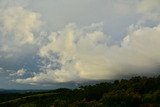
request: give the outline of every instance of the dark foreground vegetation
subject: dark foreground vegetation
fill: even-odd
[[[124,79],[120,80],[116,80],[113,82],[109,82],[101,83],[94,85],[82,86],[77,89],[73,89],[73,90],[64,88],[51,91],[41,92],[18,93],[1,93],[0,96],[0,107],[160,107],[160,76],[150,78],[144,77],[132,77],[131,79],[127,80]]]

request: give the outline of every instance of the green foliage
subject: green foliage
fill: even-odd
[[[32,103],[28,103],[20,105],[20,107],[37,107],[36,104]]]
[[[58,107],[150,107],[160,107],[160,76],[150,78],[137,76],[139,77],[132,77],[132,78],[128,80],[124,79],[120,80],[116,80],[113,82],[109,82],[101,83],[94,85],[82,86],[77,89],[72,89],[74,90],[63,88],[51,91],[43,92],[28,93],[20,94],[19,93],[15,94],[3,94],[3,96],[0,96],[0,107],[53,107],[51,106]]]
[[[144,102],[147,103],[151,103],[160,104],[160,90],[155,90],[157,91],[154,91],[144,95]]]
[[[123,90],[118,90],[120,91],[115,91],[104,94],[104,95],[101,100],[101,102],[102,102],[104,106],[115,107],[139,107],[140,105],[141,103],[142,105],[142,99],[140,95],[136,93],[129,93]]]

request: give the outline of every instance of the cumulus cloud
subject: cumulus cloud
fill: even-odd
[[[2,59],[8,59],[16,56],[20,56],[26,54],[30,52],[33,52],[33,48],[37,47],[36,46],[35,44],[37,40],[38,36],[38,31],[40,28],[42,24],[42,22],[40,19],[40,14],[27,9],[21,6],[16,5],[18,6],[8,6],[1,8],[0,9],[0,15],[1,13],[0,22],[0,54],[1,54],[0,56],[4,58]],[[29,51],[26,51],[27,50]]]
[[[23,83],[50,83],[63,82],[78,81],[91,80],[108,79],[112,79],[117,78],[121,76],[125,76],[137,74],[143,74],[145,75],[153,73],[156,68],[160,65],[160,53],[159,49],[160,43],[160,26],[152,27],[154,28],[148,27],[140,27],[135,30],[130,30],[129,34],[122,40],[120,45],[111,45],[113,46],[108,45],[106,41],[108,41],[109,36],[103,33],[102,29],[101,24],[93,24],[89,26],[78,29],[75,24],[70,24],[62,30],[52,33],[48,38],[49,42],[44,46],[40,48],[39,55],[43,58],[51,59],[50,61],[52,62],[53,53],[58,53],[60,57],[56,59],[62,66],[58,69],[53,70],[51,62],[49,67],[46,70],[42,67],[44,71],[36,74],[32,77],[25,79],[17,79],[16,82]]]
[[[24,75],[25,73],[26,75],[26,70],[24,69],[20,69],[16,72],[9,75],[12,76],[18,76],[19,77]]]
[[[91,0],[87,0],[87,2],[75,1],[71,3],[68,1],[59,1],[54,4],[57,6],[49,6],[56,1],[43,1],[35,0],[31,6],[22,5],[23,0],[19,0],[14,5],[11,0],[7,0],[8,4],[6,6],[6,2],[1,0],[0,3],[0,15],[1,13],[0,22],[0,61],[3,62],[7,61],[6,63],[16,63],[19,67],[17,72],[11,73],[10,76],[15,77],[13,81],[20,83],[38,84],[71,82],[72,81],[78,82],[90,80],[113,79],[125,76],[140,74],[146,75],[154,73],[159,69],[160,61],[160,52],[158,46],[160,46],[160,27],[154,24],[153,26],[152,21],[157,21],[158,24],[160,16],[159,0],[137,0],[133,1],[115,0],[117,1],[110,0],[98,2]],[[42,22],[40,19],[41,14],[37,13],[41,11],[43,16],[48,25],[43,29],[45,37],[38,37],[37,30],[41,28]],[[18,54],[25,54],[34,51],[34,54],[28,54],[28,57],[20,62],[16,62],[17,57],[13,57],[13,53],[19,57],[23,57]],[[119,41],[119,33],[123,34],[120,29],[122,28],[126,30],[130,24],[133,24],[129,27],[128,34],[123,35],[123,40]],[[111,32],[117,32],[110,35],[106,34],[107,28],[103,29],[103,24],[101,23],[94,24],[94,22],[99,22],[103,21],[105,25],[109,26]],[[75,24],[66,25],[64,28],[57,31],[58,28],[71,21],[78,23],[83,23],[77,25],[84,26],[80,28]],[[32,70],[27,74],[25,69],[19,69],[25,67]],[[40,62],[40,64],[33,67],[30,66],[35,62]],[[140,22],[152,24],[152,26],[148,27],[141,23]],[[114,35],[119,42],[115,44],[116,40],[111,40]],[[29,62],[27,62],[30,57],[37,57]],[[11,57],[15,58],[13,62],[7,60]],[[34,67],[40,68],[38,71],[34,71]],[[57,10],[61,10],[62,4],[64,4],[62,11],[57,12]],[[39,9],[43,4],[47,4],[43,8]],[[85,26],[89,23],[93,23],[91,26]],[[55,28],[53,32],[49,33],[52,28]],[[30,63],[29,66],[25,63]],[[82,12],[86,9],[85,13]],[[55,8],[51,8],[49,7],[57,7]],[[77,11],[73,10],[77,8]],[[38,11],[38,12],[32,11],[34,10]],[[94,11],[92,14],[88,14]],[[31,50],[30,47],[34,47]],[[119,27],[115,26],[119,25]],[[114,41],[114,43],[110,42]]]
[[[10,38],[17,43],[19,44],[17,45],[29,44],[34,42],[34,36],[33,31],[39,27],[41,23],[40,19],[39,21],[39,16],[41,16],[37,13],[32,12],[28,10],[26,10],[22,7],[12,7],[4,10],[2,11],[1,9],[1,16],[0,20],[2,33],[4,38],[2,39],[6,39],[6,43],[9,38]],[[13,36],[15,37],[12,37]]]

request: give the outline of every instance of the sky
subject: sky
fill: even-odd
[[[111,80],[129,77],[138,75],[143,76],[154,76],[159,74],[160,64],[160,13],[159,0],[0,0],[0,76],[0,88],[9,89],[53,89],[62,87],[73,88],[88,81]]]

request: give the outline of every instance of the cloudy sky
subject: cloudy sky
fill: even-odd
[[[110,80],[122,78],[130,76],[139,75],[151,76],[159,74],[160,64],[160,6],[160,0],[0,0],[0,88],[13,89],[41,89],[65,87],[73,87],[80,83],[83,83],[87,81]]]

